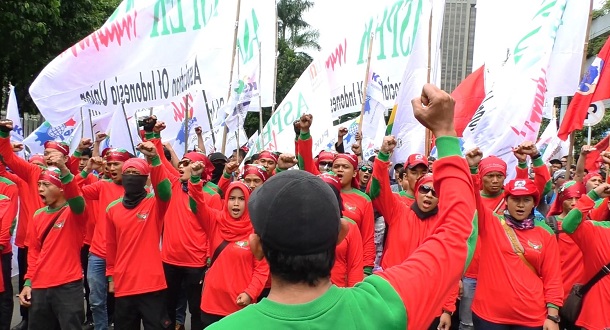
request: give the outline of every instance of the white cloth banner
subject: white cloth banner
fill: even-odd
[[[568,154],[569,148],[569,141],[562,141],[557,135],[558,129],[556,119],[552,119],[537,143],[537,147],[540,152],[542,152],[542,160],[546,163],[553,159],[559,159],[564,156]]]
[[[11,140],[15,142],[22,143],[24,139],[23,134],[24,134],[23,125],[20,117],[19,112],[15,90],[14,86],[10,85],[9,88],[9,98],[7,106],[6,119],[13,121],[13,129],[11,132]],[[21,158],[25,158],[25,152],[21,150],[18,154]]]
[[[379,76],[374,72],[369,73],[369,80],[367,88],[367,94],[364,111],[362,118],[362,133],[364,137],[369,137],[374,138],[378,130],[379,125],[385,126],[385,121],[383,120],[386,109],[382,103],[383,98],[382,87],[382,83]]]
[[[70,144],[70,154],[73,154],[76,150],[82,138],[86,138],[95,141],[95,135],[100,132],[107,132],[112,117],[112,113],[101,113],[87,109],[83,109],[79,114],[80,117],[77,125],[73,131]]]
[[[47,121],[46,121],[27,137],[22,142],[29,151],[30,155],[37,154],[44,154],[44,143],[50,140],[70,144],[72,136],[77,124],[78,123],[72,118],[62,124],[53,126]]]
[[[108,112],[120,111],[122,102],[129,113],[150,106],[164,105],[179,100],[195,86],[205,89],[210,101],[226,99],[230,70],[237,1],[204,1],[124,0],[102,27],[57,57],[43,70],[30,87],[31,96],[45,118],[55,125],[63,123],[74,116],[77,110],[82,107]],[[244,61],[258,63],[258,43],[264,47],[265,69],[273,68],[276,24],[274,5],[271,1],[243,0],[238,35],[238,47]],[[266,92],[264,102],[271,104],[272,76],[265,79],[269,86],[257,86]]]
[[[396,100],[395,113],[391,122],[391,133],[397,140],[397,145],[390,159],[395,163],[403,163],[411,153],[425,153],[425,128],[415,119],[411,103],[412,99],[421,95],[422,88],[428,79],[428,61],[430,56],[431,63],[436,58],[440,43],[439,33],[431,34],[432,44],[430,48],[432,53],[428,55],[428,39],[430,26],[436,32],[443,20],[444,1],[424,1],[425,6],[422,11],[414,41],[413,49],[403,73],[402,87]],[[430,75],[432,83],[441,75],[431,71]],[[431,17],[432,5],[435,9]],[[430,16],[433,22],[430,24]],[[440,66],[435,69],[440,70]]]
[[[486,156],[495,155],[507,162],[509,171],[507,179],[513,178],[516,160],[512,153],[512,148],[527,140],[536,141],[542,117],[546,88],[546,73],[548,68],[552,50],[557,36],[557,30],[566,7],[566,0],[545,1],[533,10],[531,23],[523,27],[522,32],[516,43],[511,49],[511,54],[504,65],[497,69],[492,86],[486,86],[487,94],[485,99],[473,117],[463,134],[466,150],[476,147],[480,148]]]

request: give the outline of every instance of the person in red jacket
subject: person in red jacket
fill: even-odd
[[[534,182],[528,179],[513,179],[505,187],[505,194],[507,209],[499,216],[481,202],[481,197],[477,195],[477,208],[479,216],[479,238],[481,242],[480,260],[476,290],[472,307],[474,325],[475,329],[532,329],[557,330],[559,321],[558,310],[562,305],[563,295],[557,242],[554,233],[544,222],[534,219],[534,208],[541,196]],[[466,153],[466,158],[471,168],[476,167],[482,159],[482,152],[477,148]],[[479,188],[481,183],[477,180],[474,187]]]
[[[352,220],[346,217],[342,217],[349,225],[349,229],[347,235],[337,246],[335,252],[335,262],[331,271],[330,282],[340,287],[352,287],[363,280],[363,266],[362,262],[363,258],[362,241],[357,224]],[[341,180],[332,172],[326,172],[318,176],[331,187],[337,198],[341,211],[343,211],[343,205],[340,194],[341,188]]]
[[[4,292],[0,296],[0,329],[6,329],[10,328],[11,321],[14,304],[13,286],[11,282],[12,256],[13,258],[11,239],[11,229],[17,215],[19,194],[17,184],[6,178],[0,174],[0,194],[3,202],[2,211],[3,216],[0,219],[0,245],[2,276],[4,280],[0,286]]]
[[[354,287],[341,289],[330,283],[330,273],[337,244],[347,233],[347,227],[341,218],[339,205],[331,188],[319,178],[305,171],[288,171],[277,174],[254,192],[248,205],[255,232],[250,239],[250,247],[258,259],[266,259],[269,263],[273,280],[269,297],[225,318],[209,328],[214,329],[242,329],[254,325],[259,328],[274,329],[425,329],[441,307],[446,296],[456,285],[472,252],[476,238],[476,224],[474,191],[465,160],[460,157],[459,145],[453,125],[453,101],[448,94],[431,85],[425,85],[421,97],[412,101],[415,117],[435,135],[440,158],[435,164],[435,189],[446,203],[441,206],[440,216],[444,221],[420,248],[401,264],[368,277]]]
[[[598,221],[586,220],[586,216],[593,207],[597,201],[610,197],[610,185],[603,183],[580,198],[576,206],[564,219],[562,225],[563,231],[569,235],[582,251],[583,259],[584,273],[580,284],[585,284],[604,267],[607,275],[610,272],[607,266],[610,262],[610,223],[606,221]],[[582,309],[575,325],[583,329],[605,329],[610,328],[610,276],[606,275],[598,281],[583,297]],[[603,151],[602,156],[605,161],[610,161],[610,153]]]
[[[77,178],[85,199],[91,210],[97,213],[93,216],[96,222],[91,243],[88,261],[87,277],[90,290],[89,297],[95,329],[107,329],[114,310],[114,302],[113,295],[108,293],[108,283],[106,277],[107,234],[106,207],[125,193],[122,184],[122,172],[123,164],[133,156],[124,149],[112,148],[104,151],[103,156],[109,170],[109,179],[98,179],[89,174],[95,167],[100,165],[100,160],[96,157],[90,159],[86,167]]]
[[[106,272],[109,283],[109,291],[115,292],[115,328],[120,329],[137,329],[143,323],[145,329],[167,329],[171,323],[167,315],[165,288],[167,288],[159,246],[164,219],[171,196],[171,186],[153,142],[145,142],[137,146],[138,150],[145,155],[149,162],[139,158],[131,158],[123,164],[122,182],[124,189],[123,197],[111,203],[106,209],[107,231],[107,249]],[[155,193],[148,193],[146,189],[149,174]]]
[[[226,192],[222,210],[218,210],[207,205],[203,197],[201,175],[204,169],[202,162],[191,163],[191,179],[189,183],[189,194],[192,198],[191,209],[198,217],[210,239],[210,251],[213,251],[209,268],[205,276],[201,302],[202,320],[204,328],[256,301],[254,300],[262,293],[269,274],[268,265],[263,261],[257,261],[248,246],[248,239],[253,230],[246,205],[250,194],[248,187],[243,183],[238,181],[230,184]]]
[[[372,274],[376,255],[376,251],[374,239],[374,226],[375,222],[373,208],[370,197],[359,190],[358,177],[358,159],[356,155],[350,154],[337,154],[333,162],[332,170],[341,180],[342,185],[341,196],[344,208],[343,215],[351,219],[357,223],[362,237],[364,257],[363,256],[364,274],[367,275]],[[312,139],[309,133],[313,118],[312,115],[304,114],[300,119],[300,126],[301,132],[297,143],[299,153],[297,156],[300,168],[315,175],[319,175],[320,172],[313,162],[312,153]]]
[[[188,182],[191,176],[191,163],[198,162],[205,164],[205,169],[201,179],[205,182],[203,189],[205,203],[211,207],[219,209],[221,204],[220,195],[215,191],[210,182],[214,168],[212,163],[202,152],[189,152],[184,155],[176,169],[164,155],[160,132],[165,128],[165,124],[153,117],[148,120],[154,124],[154,133],[146,132],[146,138],[154,143],[171,185],[172,193],[172,198],[169,202],[167,213],[172,215],[172,220],[165,222],[162,237],[161,255],[167,288],[167,312],[172,323],[169,327],[174,328],[176,323],[176,308],[179,297],[186,295],[191,316],[191,328],[196,329],[202,329],[200,310],[202,286],[201,282],[209,255],[208,238],[201,223],[189,208]],[[152,125],[145,125],[145,130]]]
[[[33,330],[38,329],[80,329],[84,318],[82,271],[80,260],[80,250],[82,246],[86,223],[85,202],[81,195],[80,190],[66,164],[67,158],[60,154],[53,154],[46,157],[47,164],[57,166],[57,169],[48,168],[41,173],[38,184],[38,193],[46,206],[37,211],[32,220],[28,258],[28,267],[24,287],[19,296],[20,304],[30,308],[28,327]]]
[[[15,244],[19,247],[18,256],[20,272],[19,277],[20,290],[22,290],[25,281],[23,277],[27,268],[27,255],[29,243],[29,237],[28,233],[32,226],[31,221],[33,216],[36,211],[44,206],[36,189],[31,188],[37,186],[40,175],[43,169],[47,164],[48,158],[53,155],[60,155],[65,158],[67,163],[69,152],[69,145],[53,141],[49,141],[45,142],[44,156],[36,155],[30,159],[30,162],[26,161],[15,154],[10,139],[10,132],[13,128],[13,123],[9,120],[2,120],[0,123],[0,155],[3,163],[11,169],[13,173],[23,180],[28,188],[23,190],[20,196],[20,202],[19,213],[24,215],[19,217],[18,231],[16,237]],[[22,321],[13,330],[25,330],[28,326],[28,308],[21,308]]]

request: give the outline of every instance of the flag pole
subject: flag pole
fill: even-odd
[[[81,106],[80,108],[81,125],[81,139],[85,138],[84,137],[84,125],[85,125],[84,121],[83,110]]]
[[[259,90],[259,98],[258,96],[259,102],[259,135],[261,138],[261,144],[264,145],[264,141],[262,132],[263,130],[263,117],[262,98],[262,94]],[[259,54],[259,74],[258,76],[259,86],[262,80],[261,78],[262,74],[262,57],[261,59],[262,52],[261,48],[261,44],[259,41],[259,48],[258,46]],[[277,23],[276,21],[276,25],[277,27]]]
[[[372,32],[369,40],[369,44],[366,69],[364,81],[363,93],[361,97],[362,102],[359,120],[358,132],[359,132],[362,138],[363,117],[366,105],[367,93],[368,86],[370,74],[370,68],[374,39],[375,35]]]
[[[124,101],[121,102],[122,109],[124,116],[127,130],[129,135],[131,145],[132,147],[134,157],[135,156],[137,155],[135,146],[133,141],[133,137],[129,126],[129,122],[127,116],[124,104]]]
[[[276,107],[276,97],[277,75],[277,70],[278,64],[277,66],[278,52],[278,20],[277,5],[276,3],[275,10],[275,38],[274,61],[274,69],[272,99],[272,106],[271,113],[272,115],[275,111]],[[262,137],[262,128],[259,135],[260,136]],[[262,139],[261,137],[261,141],[263,141]]]
[[[589,17],[585,37],[585,41],[583,51],[583,56],[581,68],[581,77],[583,76],[586,69],[587,50],[589,43],[590,28],[591,28],[593,12],[593,0],[590,0],[590,4]],[[575,132],[572,132],[570,135],[569,149],[566,170],[569,171],[571,166],[573,162],[573,153],[575,137]]]
[[[235,57],[237,48],[236,48],[238,33],[240,13],[241,4],[241,0],[237,0],[237,6],[235,23],[233,41],[233,52],[231,58],[231,64],[229,84],[229,88],[226,102],[229,102],[231,96],[232,88],[231,84],[232,80],[234,67],[235,63]],[[225,122],[225,126],[223,130],[222,147],[222,153],[225,154],[226,146],[227,139],[228,129]]]
[[[206,106],[206,112],[210,129],[211,134],[214,145],[215,147],[216,143],[216,140],[212,122],[211,115]],[[202,94],[205,100],[207,101],[205,97],[205,92],[206,91],[202,90]]]
[[[92,135],[92,141],[96,141],[95,140],[96,135],[93,129],[94,127],[92,120],[92,113],[91,109],[88,109],[89,116],[90,122],[90,127]]]
[[[188,142],[190,130],[189,129],[189,99],[190,93],[187,93],[185,101],[184,126],[184,137],[185,141],[184,150],[184,154],[188,153]]]
[[[431,83],[431,52],[432,44],[431,46],[432,38],[432,20],[433,6],[431,9],[429,20],[428,43],[428,50],[427,73],[427,83]],[[427,127],[425,130],[425,155],[430,157],[432,137],[432,132]]]

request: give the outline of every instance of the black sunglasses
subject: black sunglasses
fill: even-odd
[[[324,166],[324,167],[328,166],[332,166],[333,162],[319,162],[319,166]]]
[[[373,169],[371,167],[363,166],[360,169],[361,171],[371,173],[373,172]]]
[[[433,197],[437,197],[436,193],[433,187],[431,187],[427,185],[421,185],[418,190],[418,192],[425,195],[431,192]]]

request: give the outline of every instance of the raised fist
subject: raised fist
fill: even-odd
[[[303,114],[300,118],[299,123],[300,121],[300,130],[303,132],[309,132],[310,128],[312,124],[313,116],[310,114]]]
[[[397,145],[397,142],[394,136],[385,136],[383,139],[382,145],[381,146],[380,151],[386,154],[391,154],[394,150]]]
[[[166,127],[165,123],[162,121],[156,121],[155,119],[156,122],[152,131],[156,133],[159,133],[165,129]]]
[[[199,161],[197,161],[190,164],[191,170],[191,176],[201,176],[201,175],[203,172],[204,168],[205,168],[203,163]]]
[[[11,144],[14,152],[19,152],[23,150],[24,149],[24,145],[21,143],[13,143]]]
[[[157,151],[153,143],[149,141],[138,144],[137,149],[148,158],[152,158],[156,156],[157,156]]]
[[[412,100],[412,104],[415,118],[424,126],[431,130],[435,137],[448,136],[457,136],[454,126],[454,106],[455,102],[449,94],[435,86],[431,84],[427,84],[423,87],[421,96]]]
[[[465,157],[468,163],[469,167],[478,167],[479,164],[483,157],[483,154],[479,147],[467,151],[465,154]]]
[[[106,134],[102,132],[97,132],[95,138],[95,143],[100,143],[107,138],[107,134]]]
[[[347,128],[342,126],[338,130],[338,138],[342,138],[348,134],[348,130]]]
[[[13,122],[10,120],[6,119],[4,120],[0,120],[0,131],[5,132],[9,132],[13,130]]]
[[[202,134],[202,130],[201,126],[197,126],[195,129],[196,136],[197,134],[198,136]]]
[[[238,170],[239,168],[239,163],[235,161],[230,161],[232,162],[228,162],[225,166],[225,170],[224,168],[225,173],[230,174],[231,174]]]
[[[286,153],[282,153],[278,158],[278,162],[277,166],[282,170],[286,170],[296,165],[298,162],[296,158],[293,154]]]
[[[77,150],[81,152],[85,150],[85,149],[89,149],[92,145],[92,143],[91,139],[85,138],[83,138],[79,143]]]

